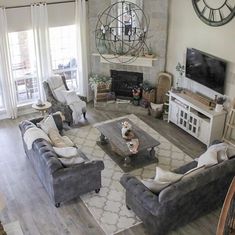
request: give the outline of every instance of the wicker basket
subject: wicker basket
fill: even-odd
[[[151,102],[155,103],[155,89],[153,89],[149,91],[143,91],[142,97],[149,102]]]

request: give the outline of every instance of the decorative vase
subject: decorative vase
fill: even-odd
[[[215,109],[216,112],[220,112],[223,111],[223,107],[224,109],[223,104],[216,104]]]

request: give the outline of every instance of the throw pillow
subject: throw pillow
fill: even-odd
[[[41,122],[37,123],[37,126],[43,130],[47,135],[51,129],[56,130],[58,133],[58,129],[55,123],[54,119],[52,115],[48,115],[50,116],[44,118]]]
[[[218,150],[217,157],[218,163],[222,162],[226,160],[228,160],[228,158],[227,154],[225,150],[220,150],[219,152]]]
[[[54,130],[55,129],[50,129],[48,135],[51,141],[53,146],[61,148],[66,147],[73,147],[74,145],[74,143],[66,136],[61,136],[58,131]]]
[[[63,85],[55,89],[54,90],[55,98],[59,101],[63,103],[66,103],[66,98],[65,100],[64,93],[62,92],[66,91],[66,89],[64,85]]]
[[[198,158],[198,163],[197,167],[206,166],[210,166],[214,165],[218,163],[217,156],[217,151],[216,149],[212,149],[208,148],[209,149]]]
[[[148,189],[154,193],[159,193],[161,190],[170,185],[170,183],[168,182],[159,182],[153,179],[143,179],[145,180],[141,180],[141,181]]]
[[[175,173],[165,170],[161,169],[160,167],[156,167],[156,173],[155,180],[162,182],[167,182],[171,183],[177,181],[181,178],[182,178],[183,174],[179,174]]]
[[[154,179],[146,179],[142,180],[142,183],[153,192],[155,193],[159,193],[162,189],[179,180],[183,177],[183,174],[178,174],[165,170],[161,169],[160,167],[156,167],[156,175]]]
[[[230,158],[234,158],[235,156],[235,148],[231,146],[228,146],[227,152],[227,156],[230,160]]]
[[[63,147],[61,148],[57,147],[53,147],[53,148],[58,156],[60,157],[69,158],[73,156],[76,156],[78,154],[77,149],[78,148],[72,147]]]

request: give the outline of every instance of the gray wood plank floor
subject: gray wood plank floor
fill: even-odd
[[[93,218],[83,203],[79,198],[64,204],[58,209],[54,207],[39,180],[34,170],[25,155],[22,145],[21,137],[18,127],[18,123],[22,120],[38,116],[37,114],[32,114],[13,120],[0,120],[0,192],[3,192],[6,198],[7,206],[0,214],[0,219],[4,225],[18,220],[25,235],[103,235],[105,234]],[[175,126],[146,115],[147,116],[138,116],[143,120],[186,153],[194,158],[198,156],[205,150],[205,146],[198,141]],[[215,234],[217,224],[220,210],[218,210],[197,220],[190,224],[170,233],[170,235],[209,235]],[[123,113],[107,112],[96,110],[90,107],[88,111],[88,121],[82,121],[81,126],[95,123],[120,116],[126,115]],[[119,235],[148,235],[143,226],[139,225],[118,234]]]

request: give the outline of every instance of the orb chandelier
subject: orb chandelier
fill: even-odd
[[[149,25],[149,21],[141,7],[134,3],[129,1],[118,1],[108,7],[98,16],[98,20],[96,25],[95,36],[96,46],[97,50],[102,57],[108,62],[112,63],[114,59],[118,59],[119,63],[130,63],[134,61],[138,56],[140,56],[146,46],[146,41]]]

